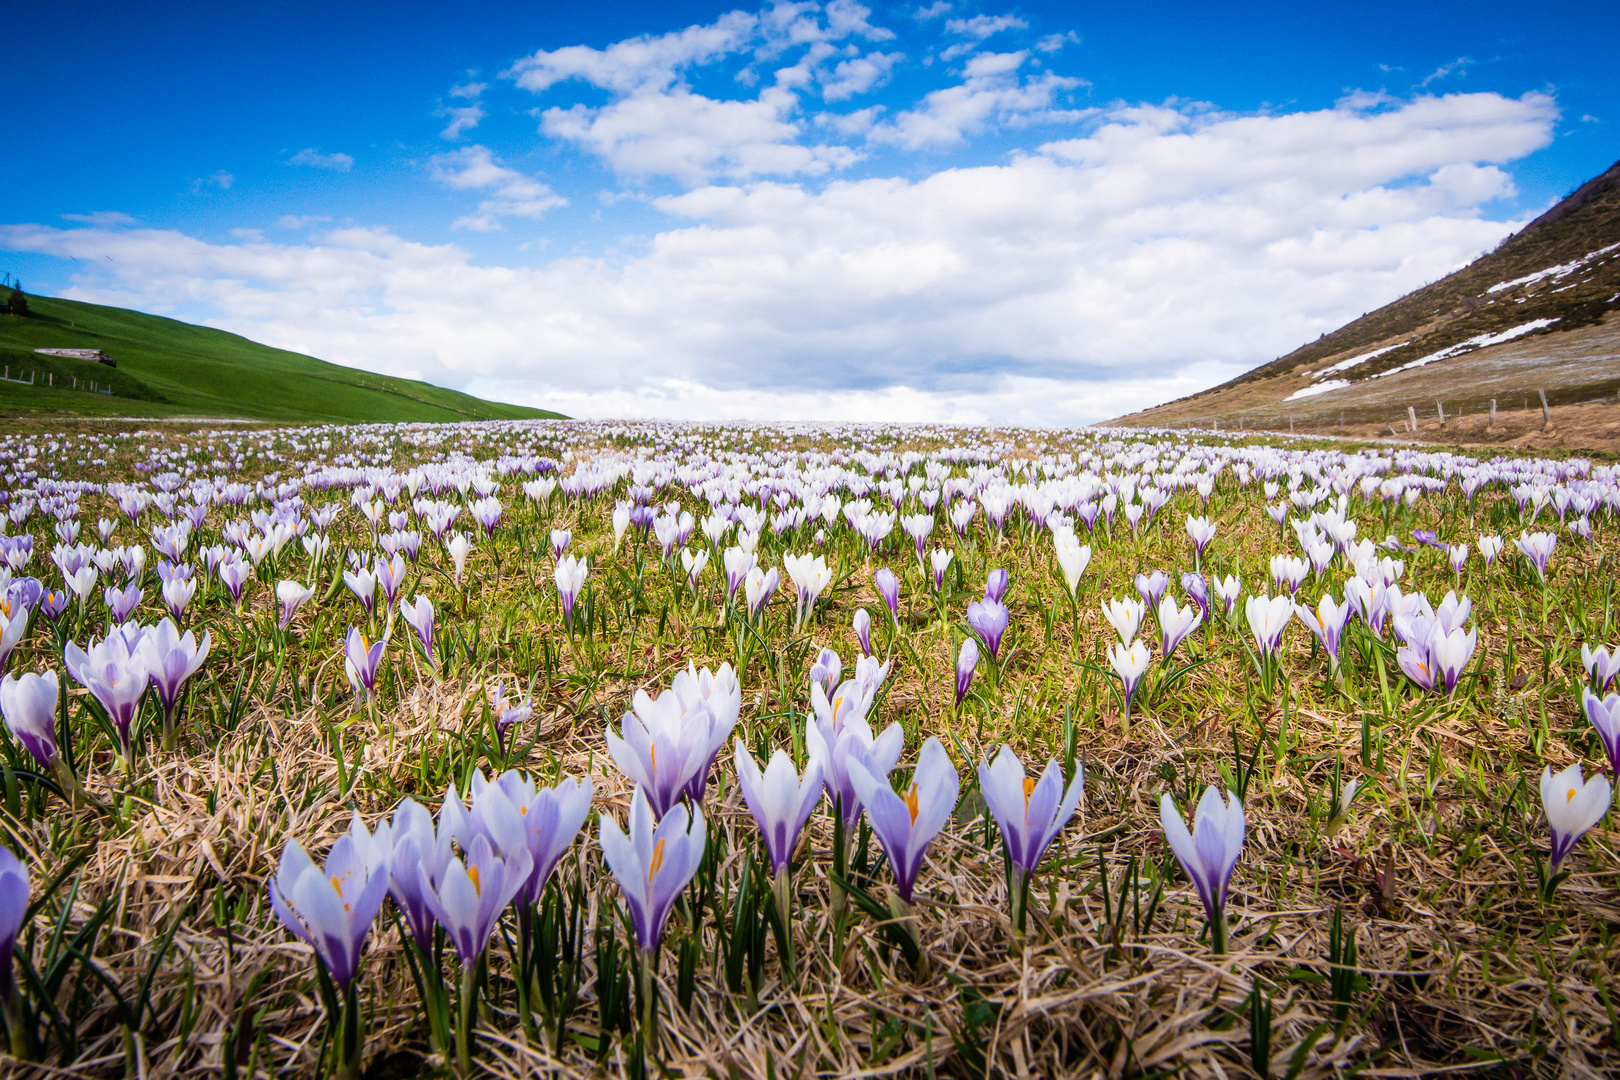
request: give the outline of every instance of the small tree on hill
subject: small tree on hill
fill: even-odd
[[[22,289],[19,281],[14,284],[9,303],[9,310],[11,314],[25,316],[29,315],[29,309],[27,299]]]

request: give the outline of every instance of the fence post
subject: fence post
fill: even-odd
[[[1490,403],[1488,427],[1493,428],[1496,422],[1497,400],[1491,398]]]
[[[1442,430],[1446,427],[1446,418],[1443,407],[1443,403],[1438,399],[1436,401],[1439,425]]]
[[[1541,405],[1543,417],[1543,430],[1547,429],[1551,423],[1550,410],[1544,389],[1538,389],[1538,393]]]
[[[1416,433],[1418,429],[1417,418],[1414,406],[1408,406],[1408,415],[1409,429],[1412,433]]]

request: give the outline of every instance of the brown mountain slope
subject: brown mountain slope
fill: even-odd
[[[1290,423],[1319,428],[1330,423],[1383,422],[1406,416],[1408,406],[1426,413],[1487,410],[1491,399],[1534,397],[1541,388],[1554,404],[1613,397],[1620,386],[1620,226],[1620,163],[1615,164],[1485,255],[1461,269],[1292,352],[1213,389],[1120,419],[1123,424],[1196,424],[1276,428]]]

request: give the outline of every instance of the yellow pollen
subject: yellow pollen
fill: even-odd
[[[1577,789],[1571,788],[1567,791],[1566,802],[1572,801],[1574,797],[1578,794]]]
[[[662,866],[665,839],[660,838],[655,845],[649,865],[648,880],[650,885]]]
[[[475,893],[481,895],[481,887],[479,870],[477,866],[468,866],[467,873],[475,888]]]
[[[342,890],[340,878],[333,875],[331,882],[340,899],[342,898]],[[350,909],[350,905],[347,901],[343,901],[343,907],[346,912]]]
[[[1026,819],[1027,819],[1030,800],[1037,784],[1035,779],[1026,777],[1023,782],[1024,793],[1026,806]]]
[[[653,776],[656,778],[656,773],[657,769],[656,762],[656,745],[649,747],[649,751]]]
[[[909,811],[912,825],[914,826],[919,812],[918,799],[918,792],[915,783],[908,792],[905,798],[906,804]]]

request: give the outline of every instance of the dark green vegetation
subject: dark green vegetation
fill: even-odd
[[[375,422],[484,420],[557,417],[561,414],[485,400],[421,382],[370,373],[263,345],[227,332],[129,310],[68,300],[29,296],[27,317],[0,313],[0,372],[34,385],[0,380],[0,415],[32,415],[56,413],[97,416],[208,416],[286,421]],[[116,369],[91,361],[40,355],[35,348],[102,349],[116,360]]]

